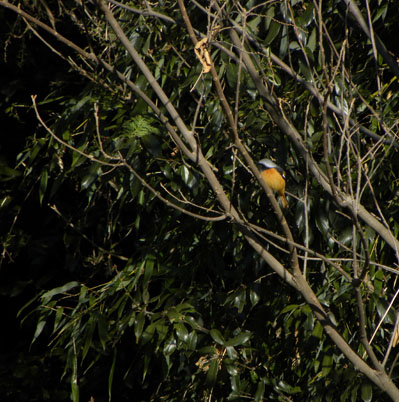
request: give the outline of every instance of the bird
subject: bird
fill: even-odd
[[[284,170],[275,163],[268,159],[263,159],[258,162],[259,169],[263,178],[270,188],[278,194],[280,198],[284,208],[288,208],[288,203],[285,197],[285,189],[286,181],[285,174]]]

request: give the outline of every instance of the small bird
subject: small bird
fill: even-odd
[[[288,203],[285,197],[285,186],[286,180],[284,170],[272,161],[268,159],[263,159],[258,162],[259,169],[263,178],[270,188],[278,194],[282,202],[284,208],[288,208]]]

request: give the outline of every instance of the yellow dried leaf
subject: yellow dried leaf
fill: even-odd
[[[202,73],[207,73],[210,71],[212,62],[211,59],[210,54],[207,48],[208,40],[208,38],[204,38],[196,43],[194,50],[196,55],[199,59],[202,65]]]

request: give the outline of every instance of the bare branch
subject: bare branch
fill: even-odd
[[[115,5],[128,11],[136,14],[145,16],[154,17],[167,22],[174,24],[176,23],[174,19],[168,16],[152,10],[141,10],[134,7],[128,6],[114,0],[106,0],[110,3]]]

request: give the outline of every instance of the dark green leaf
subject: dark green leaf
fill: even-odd
[[[196,332],[194,331],[193,331],[187,336],[186,341],[186,346],[188,350],[192,350],[192,351],[196,350],[198,337]]]
[[[108,379],[108,397],[109,401],[111,401],[112,395],[112,388],[115,370],[117,355],[117,351],[118,350],[114,349],[113,354],[113,358],[112,363],[109,374]]]
[[[252,335],[252,333],[248,331],[249,332],[242,332],[238,335],[233,338],[229,339],[225,345],[226,346],[231,346],[235,347],[236,346],[245,344],[250,338]]]
[[[266,37],[264,42],[265,46],[269,45],[272,43],[279,33],[280,32],[281,24],[275,21],[271,21],[267,36]]]
[[[38,322],[36,328],[32,341],[32,343],[39,337],[43,330],[45,325],[46,325],[46,321],[44,320],[42,320]]]
[[[42,204],[44,195],[46,191],[48,182],[48,173],[47,169],[44,169],[41,174],[40,187],[39,196],[40,204]]]
[[[176,346],[177,347],[175,338],[173,336],[169,338],[165,343],[163,351],[164,351],[164,355],[170,355],[176,350]]]
[[[104,316],[102,314],[98,314],[97,319],[97,321],[98,333],[101,344],[104,350],[106,349],[107,341],[109,340],[108,329],[108,323]]]
[[[229,375],[231,376],[235,376],[239,373],[237,368],[234,365],[230,364],[226,364],[225,366]]]
[[[226,342],[219,330],[215,329],[211,329],[210,332],[211,337],[212,335],[213,340],[219,344],[224,346],[226,343]]]
[[[252,306],[254,306],[259,303],[260,297],[258,293],[258,292],[253,289],[250,289],[250,299]]]
[[[263,381],[259,381],[258,384],[254,400],[255,402],[259,402],[263,401],[265,389],[265,384]]]
[[[373,398],[373,391],[372,386],[370,382],[364,382],[361,387],[361,393],[362,401],[367,402],[371,402]]]
[[[137,314],[135,320],[134,331],[136,339],[137,344],[138,343],[143,331],[144,326],[145,322],[145,313],[143,312],[141,312]]]
[[[207,372],[206,378],[206,382],[208,386],[211,386],[215,384],[217,376],[219,364],[217,358],[213,358],[211,362],[209,368]]]
[[[184,324],[178,323],[174,325],[175,329],[178,339],[182,341],[183,342],[187,342],[188,336],[188,331]]]
[[[283,392],[290,394],[294,394],[299,393],[301,392],[301,388],[297,386],[294,387],[282,381],[279,381],[278,386],[279,389]]]

